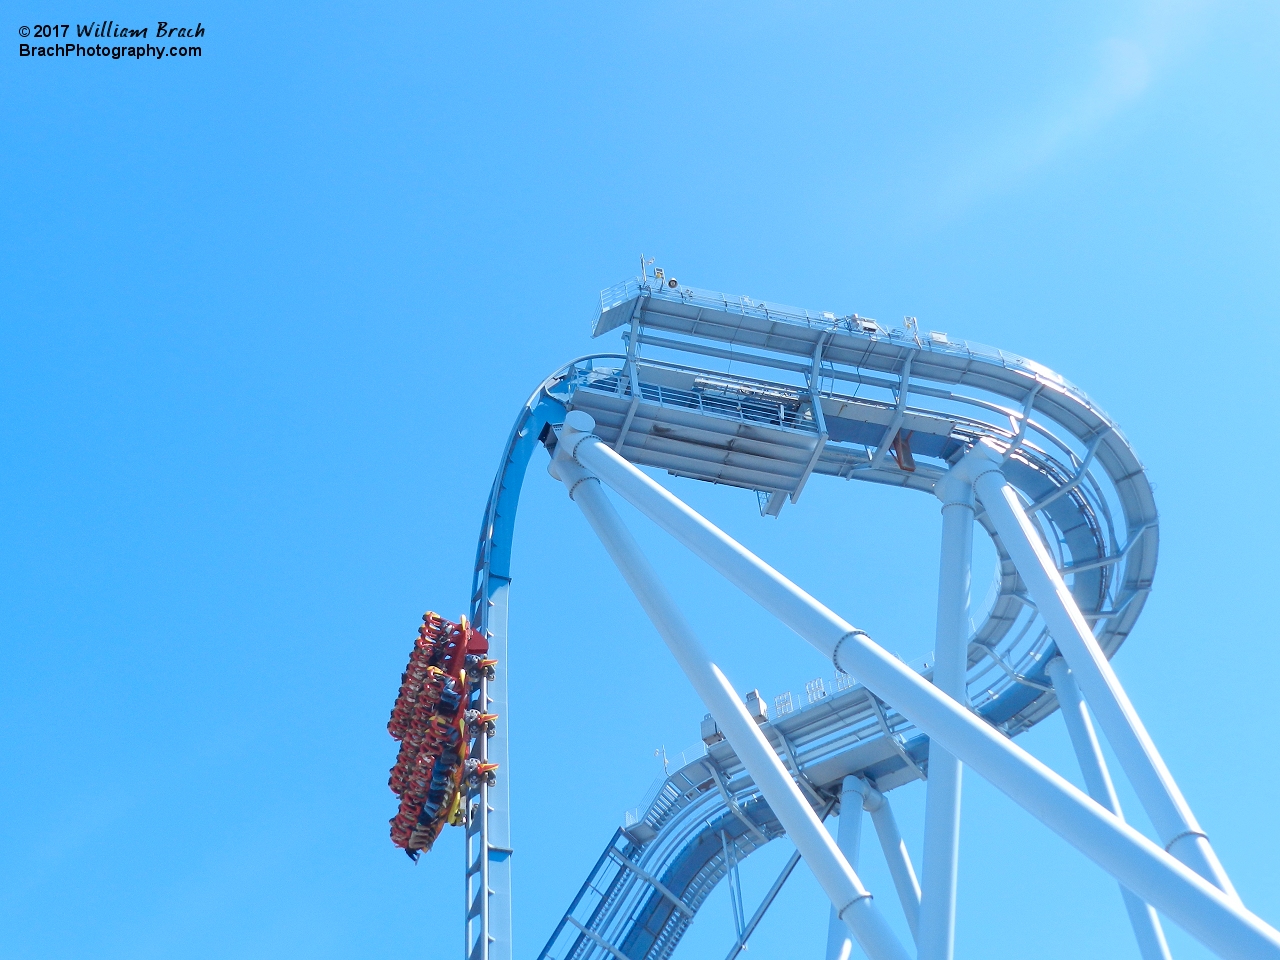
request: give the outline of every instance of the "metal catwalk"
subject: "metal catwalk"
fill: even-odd
[[[855,941],[872,960],[952,957],[962,769],[982,776],[1117,879],[1143,960],[1169,957],[1157,911],[1225,958],[1280,958],[1280,934],[1245,908],[1108,662],[1132,629],[1152,586],[1158,546],[1157,508],[1141,464],[1114,422],[1076,386],[1031,360],[905,324],[892,330],[869,318],[813,312],[688,288],[657,271],[602,292],[592,336],[621,331],[623,353],[579,358],[547,378],[523,407],[507,443],[485,514],[476,561],[471,618],[500,666],[475,692],[475,709],[504,716],[510,551],[520,487],[537,447],[608,552],[709,711],[702,728],[705,753],[679,766],[613,838],[542,951],[539,960],[660,960],[669,956],[705,898],[723,878],[735,889],[738,863],[767,842],[786,835],[797,851],[753,915],[733,896],[738,942],[725,945],[732,960],[801,858],[832,901],[828,957],[847,957]],[[855,626],[858,611],[833,612],[672,495],[639,467],[756,491],[761,514],[775,517],[817,477],[885,483],[938,498],[943,518],[937,627],[932,654],[905,664]],[[611,496],[626,500],[833,661],[834,683],[798,710],[779,713],[729,687],[612,506]],[[481,782],[467,800],[466,959],[511,960],[511,843],[506,733],[501,722],[472,743],[472,760],[499,764],[496,782]],[[1015,737],[1061,708],[1089,792],[1081,792],[1016,746]],[[923,861],[911,864],[890,807],[891,790],[919,778],[927,782]],[[988,609],[968,610],[974,525],[991,538],[1000,559]],[[1097,735],[1107,739],[1160,842],[1154,843],[1124,822]],[[866,809],[895,885],[892,891],[867,891],[857,874],[862,818]],[[904,910],[914,942],[902,943],[883,920],[888,908]],[[844,808],[837,837],[821,821]]]

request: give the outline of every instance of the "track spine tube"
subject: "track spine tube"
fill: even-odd
[[[573,498],[680,666],[800,852],[840,916],[872,960],[910,960],[874,903],[872,898],[838,848],[722,672],[710,658],[603,491],[603,485],[571,459],[576,445],[595,425],[588,415],[572,411],[566,418],[555,460],[551,466],[554,476],[575,493]]]
[[[1280,960],[1280,934],[1230,896],[1178,861],[946,695],[731,538],[593,436],[573,436],[570,449],[575,459],[828,657],[842,640],[838,667],[857,678],[931,737],[1130,889],[1226,960]]]
[[[1111,665],[1079,611],[1063,579],[1021,505],[1018,494],[999,469],[1004,456],[989,440],[982,440],[965,458],[974,461],[975,489],[1032,598],[1069,666],[1166,850],[1239,903],[1239,897]]]

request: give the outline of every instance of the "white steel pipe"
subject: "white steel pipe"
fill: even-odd
[[[868,786],[864,800],[864,808],[870,815],[904,913],[905,918],[913,938],[917,938],[921,894],[920,887],[907,848],[902,838],[888,798],[878,790]]]
[[[1060,709],[1090,795],[1118,818],[1122,818],[1122,811],[1086,706],[1064,658],[1054,657],[1046,667],[1059,701]],[[1132,892],[1121,885],[1120,890],[1143,960],[1172,960],[1157,913]]]
[[[918,938],[919,960],[953,960],[954,943],[961,804],[962,762],[938,743],[930,741],[922,868],[923,876]],[[941,547],[933,682],[939,691],[967,706],[969,607],[974,510],[972,484],[953,470],[935,484],[935,493],[942,502],[943,525]]]
[[[860,849],[864,794],[868,786],[856,776],[847,776],[842,783],[841,800],[836,842],[853,870],[858,870]],[[847,926],[841,921],[834,905],[830,912],[828,925],[827,960],[849,960],[853,945]]]
[[[837,847],[725,677],[706,652],[606,496],[599,482],[576,463],[554,460],[553,469],[583,513],[694,688],[843,920],[871,960],[909,960],[908,955],[874,904],[873,899]]]
[[[1049,631],[1065,658],[1165,849],[1233,898],[1239,899],[1223,868],[1101,648],[1079,610],[1053,560],[1020,503],[1018,494],[999,470],[1003,455],[984,439],[965,459],[973,461],[972,474],[976,491]]]
[[[566,424],[559,442],[579,462],[819,650],[831,656],[837,669],[854,674],[873,692],[892,705],[927,734],[1121,882],[1227,960],[1280,960],[1280,934],[1231,897],[1199,876],[946,695],[941,693],[907,666],[781,575],[587,432],[589,416]]]

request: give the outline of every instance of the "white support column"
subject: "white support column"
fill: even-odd
[[[1046,667],[1059,701],[1060,709],[1090,795],[1120,819],[1122,812],[1084,701],[1064,659],[1055,656]],[[1135,934],[1142,960],[1172,960],[1158,916],[1155,911],[1132,892],[1121,885],[1121,894]]]
[[[921,890],[905,844],[901,837],[892,809],[887,797],[875,788],[868,786],[864,800],[864,809],[870,814],[909,928],[913,938],[918,940],[918,933]]]
[[[1130,889],[1226,960],[1280,960],[1280,934],[1230,896],[1199,876],[932,685],[853,626],[829,610],[587,432],[590,418],[565,423],[557,453],[578,461],[820,651],[830,656],[837,668],[856,676],[874,693],[890,703],[919,728]]]
[[[843,780],[837,836],[837,845],[855,871],[858,869],[864,796],[866,784],[857,777],[849,776]],[[833,904],[829,917],[826,960],[850,960],[853,944],[847,927],[840,919]]]
[[[558,452],[552,464],[553,475],[563,482],[694,688],[854,937],[872,960],[910,960],[863,885],[750,716],[735,690],[706,652],[609,501],[598,479]],[[567,416],[565,427],[589,430],[594,424],[587,415],[575,411]]]
[[[1239,899],[1216,855],[1091,630],[1081,614],[1053,560],[1020,503],[1017,492],[999,470],[1003,455],[985,439],[970,452],[975,489],[1039,612],[1070,667],[1165,849],[1234,899]]]
[[[923,860],[923,878],[918,939],[919,960],[953,960],[954,940],[959,844],[962,768],[960,761],[936,742],[930,741]],[[943,693],[967,707],[967,647],[974,510],[972,485],[953,470],[935,484],[935,493],[942,502],[943,521],[935,649],[934,686]]]

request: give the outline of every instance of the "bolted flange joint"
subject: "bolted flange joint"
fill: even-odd
[[[559,439],[548,467],[548,473],[554,478],[564,483],[571,501],[579,485],[589,480],[599,483],[598,478],[576,459],[576,450],[581,443],[588,439],[600,439],[592,433],[596,422],[583,411],[571,411],[567,415],[559,433]]]
[[[557,458],[577,460],[576,453],[579,445],[587,439],[601,439],[593,434],[595,423],[594,419],[584,411],[575,410],[569,412],[566,416],[561,429],[559,442],[557,446]]]
[[[839,673],[851,675],[849,671],[842,667],[840,660],[840,650],[843,643],[852,637],[856,636],[860,636],[869,642],[874,643],[869,634],[862,630],[855,628],[842,636],[836,643],[832,652],[832,664]]]

